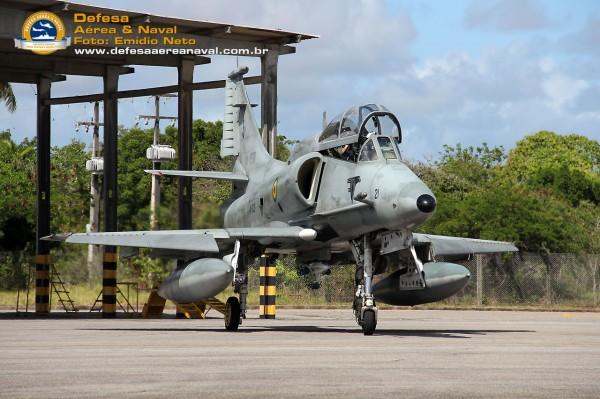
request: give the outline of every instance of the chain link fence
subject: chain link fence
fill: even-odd
[[[591,308],[600,306],[600,255],[583,255],[552,253],[544,254],[521,252],[516,254],[488,255],[477,255],[467,262],[459,262],[470,270],[471,278],[467,286],[454,296],[432,306],[457,307],[467,307],[488,306],[493,307],[514,306],[550,308],[562,307]],[[314,278],[298,275],[294,256],[285,256],[277,259],[277,304],[299,306],[350,306],[353,298],[355,266],[351,265],[333,267],[330,274],[322,277],[320,289],[309,288]],[[10,293],[26,286],[27,270],[31,258],[23,253],[0,253],[0,293],[11,297],[4,302],[12,304],[14,300]],[[68,285],[79,284],[88,284],[84,257],[82,257],[55,265]],[[259,288],[258,263],[249,269],[249,304],[257,306]],[[135,280],[136,273],[124,263],[119,263],[120,280],[126,279]],[[144,282],[146,276],[139,276],[139,282]]]
[[[545,254],[521,252],[516,254],[498,255],[477,255],[468,261],[459,262],[471,271],[471,280],[463,290],[441,303],[447,306],[521,306],[554,307],[558,306],[573,307],[598,307],[600,300],[600,255],[583,255],[552,253]],[[277,261],[278,279],[277,303],[281,305],[350,305],[353,299],[355,266],[350,265],[331,268],[331,274],[323,277],[320,289],[312,289],[308,287],[313,280],[307,276],[298,276],[293,257],[284,257]],[[253,267],[250,271],[249,280],[249,292],[258,292],[258,269]]]
[[[598,292],[600,255],[581,255],[554,253],[544,254],[521,252],[513,255],[477,255],[471,261],[461,263],[470,270],[472,276],[470,284],[454,297],[448,300],[448,303],[497,306],[502,305],[524,305],[541,306],[558,305],[580,307],[598,307]]]

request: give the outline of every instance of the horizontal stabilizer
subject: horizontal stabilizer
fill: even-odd
[[[167,175],[165,176],[178,176],[198,178],[203,178],[221,180],[225,180],[237,182],[248,182],[248,177],[244,175],[236,173],[231,172],[211,171],[196,171],[174,170],[146,170],[144,172],[159,176]]]

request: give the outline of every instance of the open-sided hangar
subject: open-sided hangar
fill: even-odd
[[[246,84],[261,84],[261,124],[264,143],[271,153],[275,153],[277,110],[277,69],[279,56],[296,53],[293,44],[318,36],[293,32],[203,21],[188,20],[52,0],[7,0],[0,3],[0,81],[33,84],[37,85],[37,178],[36,267],[35,309],[37,314],[49,314],[50,274],[50,243],[39,239],[50,234],[50,175],[51,105],[103,101],[104,174],[102,192],[104,208],[103,231],[117,231],[118,177],[117,157],[118,99],[177,93],[178,100],[178,170],[190,170],[192,165],[192,143],[193,91],[225,87],[225,81],[192,82],[195,65],[210,64],[210,58],[202,56],[178,55],[76,55],[72,47],[47,55],[39,55],[15,48],[14,39],[27,15],[39,11],[49,11],[58,15],[65,23],[67,34],[73,31],[73,13],[112,15],[128,15],[130,25],[151,24],[158,27],[175,26],[182,36],[196,39],[196,48],[245,49],[268,49],[261,57],[261,75],[246,78]],[[178,81],[176,85],[118,91],[119,75],[134,73],[134,65],[170,67],[178,68]],[[103,77],[103,93],[66,97],[51,97],[52,83],[66,80],[68,75],[97,76]],[[116,248],[106,246],[103,255],[103,277],[102,310],[104,317],[114,317],[116,313]],[[192,186],[190,177],[179,177],[178,192],[178,229],[190,229],[192,225]]]

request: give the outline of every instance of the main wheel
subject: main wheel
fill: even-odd
[[[226,330],[233,331],[237,330],[239,326],[240,322],[241,312],[240,304],[238,298],[233,296],[228,298],[226,304],[226,308],[224,317],[225,325]]]
[[[376,315],[375,311],[371,310],[365,310],[363,313],[362,324],[362,328],[364,335],[372,335],[374,332],[376,328],[377,322]]]

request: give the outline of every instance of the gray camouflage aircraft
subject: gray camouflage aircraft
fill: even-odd
[[[245,316],[249,264],[262,254],[296,254],[299,273],[310,274],[313,288],[319,288],[322,279],[334,265],[356,263],[354,314],[365,335],[372,335],[377,325],[377,301],[394,305],[414,305],[441,300],[455,294],[467,284],[471,274],[464,266],[448,262],[467,258],[477,253],[515,252],[517,248],[511,243],[413,233],[414,229],[428,219],[437,207],[433,192],[403,163],[398,146],[402,139],[400,125],[397,118],[383,106],[371,104],[352,108],[331,121],[322,132],[298,144],[286,163],[273,159],[264,147],[251,110],[251,106],[242,78],[249,68],[241,67],[229,74],[227,80],[221,157],[237,156],[232,172],[156,170],[147,172],[165,175],[227,180],[233,183],[232,197],[223,205],[223,229],[87,233],[56,235],[46,238],[73,243],[145,248],[152,248],[155,255],[186,260],[160,286],[159,295],[179,303],[188,303],[210,298],[232,285],[239,297],[230,297],[226,303],[225,326],[227,330],[236,330]]]

